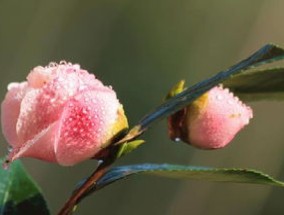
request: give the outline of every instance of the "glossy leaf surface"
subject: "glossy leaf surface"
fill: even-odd
[[[236,75],[231,78],[222,83],[226,87],[230,88],[231,91],[243,100],[247,101],[266,100],[280,100],[284,99],[284,68],[272,68],[268,69],[257,70],[255,69],[247,72]]]
[[[7,170],[0,168],[0,215],[11,215],[9,214],[18,215],[22,214],[37,215],[48,215],[49,213],[46,203],[39,189],[26,172],[23,167],[19,160],[13,162]]]
[[[268,175],[258,171],[250,169],[228,168],[219,168],[201,167],[189,166],[166,164],[139,164],[137,165],[121,166],[110,169],[103,177],[99,180],[95,189],[99,189],[107,185],[119,180],[126,178],[130,176],[141,174],[161,176],[170,178],[183,179],[205,180],[210,181],[223,182],[242,183],[246,183],[268,185],[279,186],[284,187],[284,183],[273,178]]]

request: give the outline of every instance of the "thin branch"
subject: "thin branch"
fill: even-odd
[[[105,161],[107,162],[103,162],[92,174],[83,184],[83,185],[74,192],[65,204],[58,214],[59,215],[69,215],[73,213],[75,207],[79,202],[81,199],[90,188],[95,185],[98,180],[102,177],[109,168],[113,162],[109,162]]]

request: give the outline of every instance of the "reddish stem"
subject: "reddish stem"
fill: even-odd
[[[114,162],[116,158],[111,156],[108,160],[104,161],[92,174],[83,184],[82,186],[75,191],[64,205],[62,209],[59,211],[58,215],[69,215],[73,213],[74,208],[89,190],[91,187],[95,185],[97,181],[101,178],[113,163]],[[128,141],[132,140],[143,133],[143,132],[140,127],[141,126],[135,126],[134,128],[130,130],[126,136],[116,143],[114,144],[112,148],[110,148],[111,155],[116,154],[116,153],[118,149],[118,145]]]
[[[73,210],[74,208],[80,200],[81,198],[90,188],[91,187],[95,185],[97,181],[101,178],[111,165],[113,163],[102,163],[92,174],[84,183],[81,187],[76,190],[64,205],[63,207],[58,214],[59,215],[69,215],[73,213]]]

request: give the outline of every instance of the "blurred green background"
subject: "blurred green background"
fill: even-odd
[[[226,68],[248,55],[266,43],[271,42],[284,46],[284,1],[276,0],[226,0],[214,1],[170,0],[95,0],[91,1],[67,0],[27,0],[23,1],[9,0],[0,0],[0,97],[4,98],[7,84],[12,81],[23,81],[30,70],[37,65],[45,65],[52,61],[66,60],[75,63],[80,63],[82,67],[94,72],[105,84],[112,85],[117,92],[132,125],[160,102],[172,85],[182,78],[186,79],[188,84],[193,84]],[[138,176],[112,185],[83,201],[76,214],[83,215],[92,214],[113,215],[131,214],[138,215],[180,215],[195,214],[199,215],[284,214],[284,190],[266,186],[216,183],[208,182],[174,180],[147,176]],[[248,167],[262,170],[276,177],[284,179],[283,155],[284,151],[284,103],[270,102],[259,102],[251,104],[255,112],[255,117],[250,125],[238,135],[229,147],[218,151],[200,151],[181,143],[177,144],[168,140],[165,122],[160,122],[143,136],[147,143],[143,147],[119,161],[119,164],[150,162],[187,164],[220,167]],[[54,215],[60,208],[71,192],[77,182],[92,171],[96,166],[96,161],[88,161],[73,167],[62,167],[30,159],[23,159],[29,171],[41,186]],[[5,140],[1,137],[1,155],[6,154],[7,148]]]

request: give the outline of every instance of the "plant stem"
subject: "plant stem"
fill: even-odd
[[[109,168],[113,162],[109,162],[105,161],[107,162],[103,162],[92,174],[83,184],[82,186],[75,191],[64,205],[62,209],[59,211],[58,215],[69,215],[73,213],[73,211],[74,207],[78,204],[81,199],[81,197],[85,195],[85,194],[90,188],[96,184],[96,183],[104,174]]]

